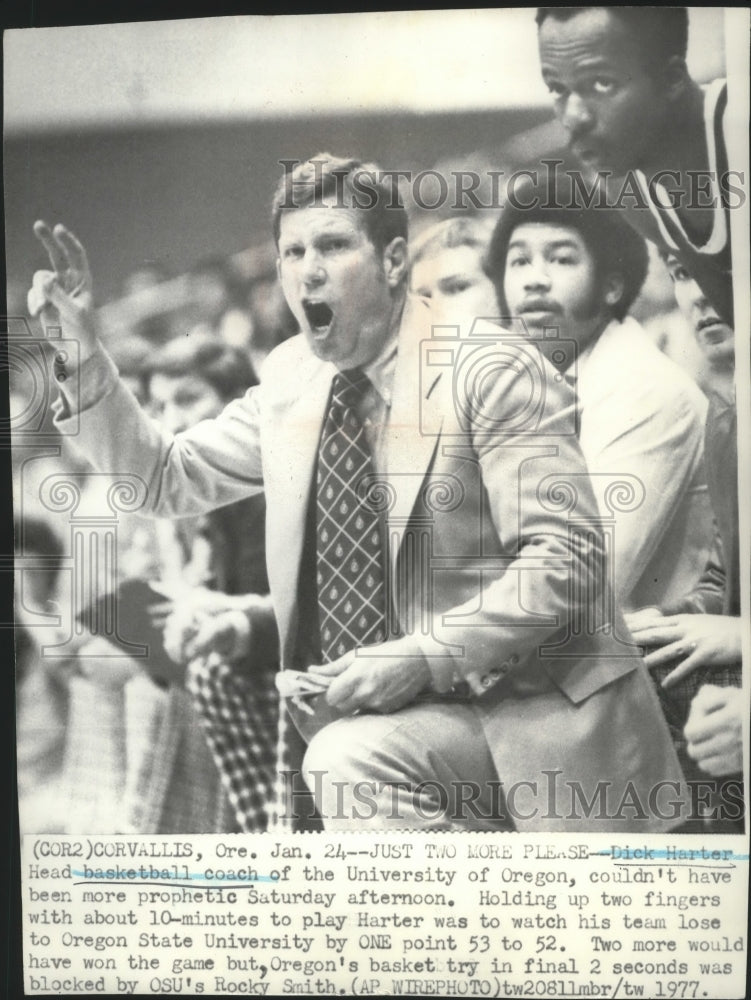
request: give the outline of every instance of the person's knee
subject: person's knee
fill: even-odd
[[[373,777],[373,770],[382,755],[388,737],[384,730],[394,727],[386,724],[384,717],[376,716],[359,716],[351,718],[338,720],[320,730],[309,743],[303,762],[303,776],[309,787],[330,785],[334,782],[353,782]]]
[[[350,754],[355,744],[349,733],[341,732],[344,727],[339,721],[322,728],[312,739],[307,748],[303,761],[303,775],[310,788],[323,779],[327,782],[344,775],[348,769]]]
[[[313,775],[327,772],[331,763],[332,742],[327,732],[332,726],[327,726],[316,734],[309,743],[304,756],[302,767],[303,776],[307,784],[311,787],[311,779]]]

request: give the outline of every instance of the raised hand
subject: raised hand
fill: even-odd
[[[96,345],[96,329],[93,305],[93,286],[85,249],[72,232],[62,225],[56,225],[52,230],[45,221],[37,221],[34,225],[34,233],[47,251],[52,269],[38,271],[34,274],[27,301],[31,316],[42,314],[44,327],[56,325],[51,311],[56,310],[65,337],[79,342],[79,361],[83,361],[94,352]]]

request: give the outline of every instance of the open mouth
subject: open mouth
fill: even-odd
[[[322,332],[328,329],[333,319],[333,311],[325,302],[314,302],[305,300],[302,304],[308,322],[311,328],[315,332]]]

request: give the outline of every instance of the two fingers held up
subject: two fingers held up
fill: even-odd
[[[34,225],[34,233],[47,252],[51,269],[38,270],[34,275],[27,299],[29,313],[33,316],[41,315],[44,326],[60,325],[66,338],[78,340],[80,348],[79,359],[83,361],[94,352],[96,345],[96,328],[93,304],[93,286],[85,248],[71,231],[59,223],[52,230],[45,221],[37,221]]]

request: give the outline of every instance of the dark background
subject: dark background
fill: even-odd
[[[145,258],[160,258],[174,274],[182,272],[198,260],[213,254],[231,254],[268,239],[271,195],[281,171],[279,158],[306,158],[322,151],[374,161],[386,169],[422,170],[434,166],[450,150],[453,155],[470,154],[477,149],[499,149],[498,169],[503,169],[500,150],[512,136],[551,118],[548,110],[512,111],[421,115],[396,112],[384,115],[289,118],[283,120],[177,125],[124,130],[116,128],[9,136],[5,143],[5,207],[9,281],[25,289],[33,271],[47,263],[31,231],[36,218],[64,222],[82,239],[88,250],[101,303],[117,295],[122,279]]]

